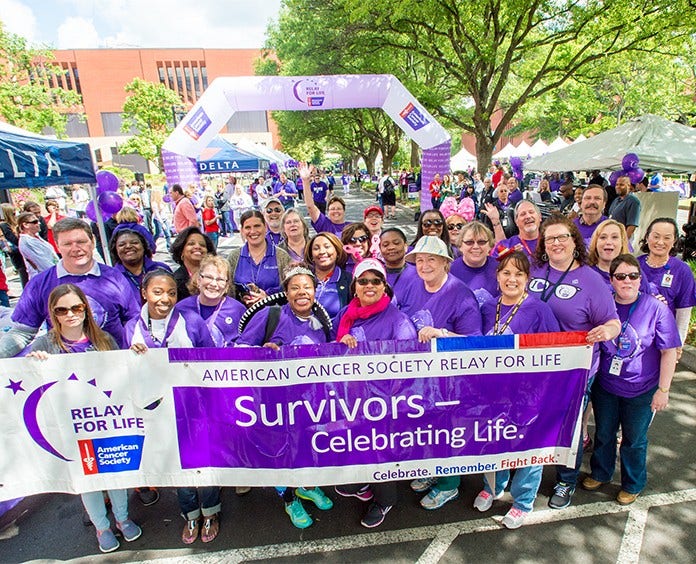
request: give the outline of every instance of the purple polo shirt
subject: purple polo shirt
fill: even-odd
[[[558,322],[548,304],[528,296],[522,303],[507,327],[502,334],[525,334],[555,332],[560,330]],[[483,334],[492,336],[495,325],[498,298],[494,298],[486,302],[481,308],[483,327]],[[509,315],[514,307],[501,304],[499,327],[506,324]]]
[[[276,254],[276,249],[274,245],[267,245],[266,253],[258,265],[255,264],[249,253],[248,245],[245,243],[241,250],[235,274],[234,281],[235,284],[245,284],[254,283],[268,294],[270,294],[280,291],[281,286],[279,276]]]
[[[130,320],[138,317],[140,308],[138,302],[134,301],[129,281],[115,268],[95,262],[91,271],[84,275],[66,274],[61,260],[58,264],[30,279],[21,296],[12,316],[14,322],[38,329],[45,322],[50,325],[48,309],[48,296],[55,287],[62,284],[71,283],[81,288],[87,297],[95,319],[98,325],[112,336],[120,346],[125,345],[123,327]]]
[[[357,319],[349,332],[359,342],[375,341],[384,340],[412,340],[417,339],[417,335],[416,330],[412,323],[406,315],[395,307],[391,302],[388,307],[383,311],[366,319]],[[338,315],[334,321],[334,333],[338,329],[339,323],[345,309],[345,307]]]
[[[449,274],[444,284],[438,291],[431,293],[426,290],[424,282],[419,278],[409,285],[401,308],[403,312],[407,314],[418,330],[426,326],[445,329],[459,335],[472,336],[481,335],[481,315],[478,303],[474,294],[462,281]]]
[[[326,203],[326,196],[329,190],[328,185],[322,181],[317,182],[313,182],[309,185],[313,195],[314,202],[322,203]]]
[[[317,233],[326,232],[332,233],[336,235],[340,238],[340,236],[344,228],[352,222],[345,222],[338,224],[334,223],[330,220],[321,212],[318,217],[316,222],[314,221],[311,222],[312,226]]]
[[[321,327],[313,329],[308,321],[299,319],[292,311],[289,305],[285,303],[282,307],[278,324],[269,341],[281,346],[286,345],[317,344],[327,342],[325,333]],[[248,323],[238,339],[236,344],[243,345],[260,346],[264,344],[264,339],[270,308],[267,307],[256,313]]]
[[[589,248],[590,243],[592,236],[600,223],[607,219],[603,214],[600,219],[596,223],[589,225],[582,222],[580,217],[574,219],[573,223],[577,226],[580,233],[585,242],[586,248],[590,249]]]
[[[561,283],[552,289],[553,285],[557,283],[564,273],[546,265],[539,266],[533,265],[528,290],[530,295],[540,299],[543,291],[547,289],[547,301],[560,325],[561,331],[588,331],[617,317],[614,301],[601,276],[589,266],[581,266],[568,272]],[[595,345],[590,375],[595,374],[599,363],[599,348]]]
[[[466,265],[462,259],[455,260],[452,264],[449,273],[463,281],[473,292],[480,306],[489,300],[498,297],[499,292],[496,275],[497,263],[495,260],[489,257],[482,267],[470,267]]]
[[[331,319],[338,313],[342,306],[340,302],[339,289],[339,281],[342,271],[340,267],[336,266],[330,278],[325,282],[320,281],[317,286],[315,293],[315,300],[321,304],[326,310]]]
[[[687,264],[675,257],[670,257],[667,263],[662,267],[656,268],[650,267],[647,263],[647,255],[643,255],[637,258],[644,276],[647,280],[651,294],[664,296],[670,309],[674,316],[676,309],[696,306],[696,286],[693,273]],[[665,275],[671,276],[671,282],[669,282]]]
[[[621,336],[628,341],[627,350],[618,350],[618,339],[600,343],[601,359],[598,377],[599,384],[608,392],[623,397],[634,397],[648,392],[659,384],[661,351],[682,346],[674,317],[667,306],[651,295],[640,294],[637,306],[631,314],[627,325]],[[631,304],[615,304],[623,327],[631,309]],[[620,376],[611,375],[609,371],[614,355],[623,358]]]
[[[239,335],[238,328],[240,319],[246,308],[239,302],[229,297],[225,297],[217,308],[211,308],[201,307],[199,300],[199,296],[191,296],[181,301],[176,304],[175,309],[180,312],[185,312],[191,315],[199,315],[205,322],[210,332],[216,347],[228,347],[235,343]]]

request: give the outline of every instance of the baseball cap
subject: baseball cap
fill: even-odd
[[[366,258],[357,264],[354,269],[353,278],[356,279],[366,272],[372,270],[380,273],[384,280],[386,280],[386,272],[383,264],[379,260],[372,258]]]
[[[363,217],[366,218],[370,212],[376,212],[380,214],[380,216],[384,217],[384,213],[383,210],[378,206],[374,205],[366,208],[363,213]]]

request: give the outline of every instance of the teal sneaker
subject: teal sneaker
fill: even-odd
[[[285,510],[294,526],[300,529],[306,528],[312,525],[313,521],[310,515],[308,514],[299,500],[294,500],[293,502],[285,504]]]
[[[313,502],[319,510],[330,510],[333,506],[333,501],[325,495],[325,493],[318,487],[307,489],[300,487],[295,490],[296,497]]]
[[[119,541],[116,538],[112,530],[110,528],[103,531],[97,531],[97,535],[99,546],[100,551],[104,553],[109,553],[114,551],[118,549],[120,545]]]

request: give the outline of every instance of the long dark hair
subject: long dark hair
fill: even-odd
[[[676,222],[673,218],[663,217],[654,219],[649,225],[643,237],[640,242],[640,250],[644,253],[649,253],[650,251],[647,240],[655,224],[662,223],[670,224],[674,229],[674,237],[675,235],[674,243],[669,252],[669,256],[676,256],[677,252],[677,245],[679,237],[679,229]]]
[[[439,237],[440,239],[444,241],[449,249],[451,244],[450,242],[449,231],[447,228],[445,219],[442,213],[438,210],[433,208],[425,211],[422,213],[419,219],[416,236],[411,245],[414,246],[420,238],[424,236],[422,224],[427,213],[428,214],[436,214],[442,222],[442,232]]]

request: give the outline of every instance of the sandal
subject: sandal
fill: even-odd
[[[213,541],[219,533],[219,522],[216,514],[212,515],[204,518],[201,534],[201,539],[203,543],[207,543]]]
[[[188,520],[187,521],[182,533],[182,542],[185,544],[192,544],[198,538],[200,525],[200,520],[198,519]]]

